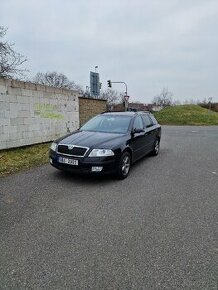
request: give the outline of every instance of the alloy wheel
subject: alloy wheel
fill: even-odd
[[[130,168],[130,159],[129,155],[125,155],[122,161],[122,173],[124,176],[128,175]]]
[[[156,140],[155,143],[154,149],[156,156],[159,152],[159,140]]]

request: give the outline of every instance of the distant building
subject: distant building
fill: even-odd
[[[136,102],[137,103],[131,102],[133,103],[129,103],[129,109],[131,109],[137,111],[151,111],[152,109],[152,104],[147,104]]]
[[[128,109],[134,111],[152,111],[152,104],[147,104],[136,102],[130,102],[128,105]],[[125,109],[124,104],[122,103],[118,104],[116,104],[112,106],[111,107],[111,111],[124,111]]]
[[[128,110],[133,111],[144,111],[157,112],[163,109],[163,107],[158,105],[152,104],[148,104],[137,102],[129,102],[128,106]],[[125,109],[124,103],[121,103],[117,104],[109,105],[107,109],[109,110],[107,111],[113,111],[117,112],[120,111],[124,111]]]

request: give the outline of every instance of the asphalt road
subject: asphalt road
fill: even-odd
[[[97,178],[71,175],[62,173],[48,165],[0,179],[0,289],[142,289],[217,289],[217,244],[218,166],[218,127],[164,127],[159,157],[147,157],[134,165],[128,178],[122,182],[109,177]]]

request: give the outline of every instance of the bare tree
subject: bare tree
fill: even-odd
[[[44,73],[40,72],[36,74],[37,75],[33,78],[33,82],[36,83],[44,85],[52,86],[53,87],[66,89],[75,90],[79,91],[81,93],[83,92],[82,87],[79,85],[75,84],[75,82],[69,80],[67,76],[61,73],[58,73],[54,71],[55,72],[50,72]]]
[[[155,104],[162,107],[166,107],[172,105],[172,99],[173,93],[169,91],[168,92],[168,88],[163,88],[162,92],[158,95],[154,97],[153,102],[153,104]]]
[[[116,91],[114,90],[108,89],[102,92],[101,93],[100,97],[103,99],[107,100],[107,106],[109,110],[113,105],[123,102],[122,101],[122,94],[120,94]]]
[[[181,105],[181,101],[177,99],[178,100],[173,100],[171,105],[176,106]]]
[[[27,60],[24,56],[19,53],[16,52],[13,48],[14,44],[11,44],[6,41],[1,41],[0,39],[0,76],[3,77],[9,77],[22,76],[26,70],[19,67],[23,64],[23,63],[27,61]],[[5,35],[7,30],[4,26],[0,26],[0,38],[3,38]]]

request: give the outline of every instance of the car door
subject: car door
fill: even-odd
[[[132,132],[132,141],[133,155],[133,159],[134,161],[140,158],[144,155],[145,155],[146,149],[145,151],[146,139],[144,127],[144,124],[142,119],[140,115],[139,115],[137,116],[136,116],[133,123]]]
[[[152,120],[151,119],[149,116],[149,114],[142,114],[142,118],[144,123],[144,127],[146,139],[147,146],[146,147],[147,153],[153,150],[153,148],[155,140],[155,132]]]

